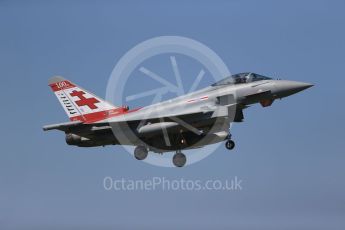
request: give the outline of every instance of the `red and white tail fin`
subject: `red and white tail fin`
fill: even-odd
[[[62,106],[69,117],[71,121],[84,121],[82,122],[90,123],[108,118],[111,115],[120,114],[125,112],[126,108],[121,107],[117,107],[109,103],[95,95],[81,88],[68,80],[61,77],[54,77],[49,80],[49,85],[57,97]]]

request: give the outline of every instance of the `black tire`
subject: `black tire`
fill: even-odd
[[[186,156],[182,153],[176,153],[173,157],[173,164],[177,167],[183,167],[186,163]]]
[[[143,146],[137,146],[134,151],[134,155],[137,160],[144,160],[148,155],[148,150]]]
[[[235,145],[235,142],[231,140],[227,140],[229,141],[226,141],[225,146],[228,150],[230,150],[234,149]]]

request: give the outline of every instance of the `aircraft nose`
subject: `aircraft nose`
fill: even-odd
[[[278,97],[286,97],[304,90],[313,86],[313,84],[301,82],[280,80],[275,83],[276,93]]]

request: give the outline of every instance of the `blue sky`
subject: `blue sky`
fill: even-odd
[[[345,228],[345,192],[344,169],[345,157],[343,148],[344,126],[344,82],[345,25],[345,1],[163,1],[4,1],[0,2],[0,65],[2,109],[2,125],[0,163],[0,229],[95,229],[133,228],[152,229],[175,229],[174,225],[194,229],[223,229],[232,227],[239,229],[340,229]],[[191,166],[179,169],[155,167],[135,160],[119,146],[86,149],[66,146],[62,132],[42,132],[42,125],[66,121],[67,117],[47,85],[48,78],[54,75],[61,75],[103,97],[109,76],[117,61],[131,48],[144,40],[161,35],[185,36],[200,41],[215,51],[233,72],[251,71],[270,76],[313,83],[314,87],[297,95],[276,102],[269,108],[253,107],[245,111],[245,123],[235,124],[232,130],[237,146],[235,152],[228,152],[222,145],[208,158]],[[235,192],[215,191],[190,192],[184,191],[117,192],[104,190],[102,184],[104,176],[144,179],[158,176],[170,178],[205,179],[227,179],[236,176],[243,180],[243,190]],[[151,64],[158,72],[166,73],[165,65]],[[145,85],[145,78],[128,89],[134,91],[138,85]]]

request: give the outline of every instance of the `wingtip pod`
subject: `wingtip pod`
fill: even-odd
[[[72,127],[77,126],[83,123],[82,121],[74,121],[70,122],[66,122],[57,124],[47,125],[43,126],[43,131],[47,131],[51,130],[56,129],[63,131],[67,131],[68,129]]]

